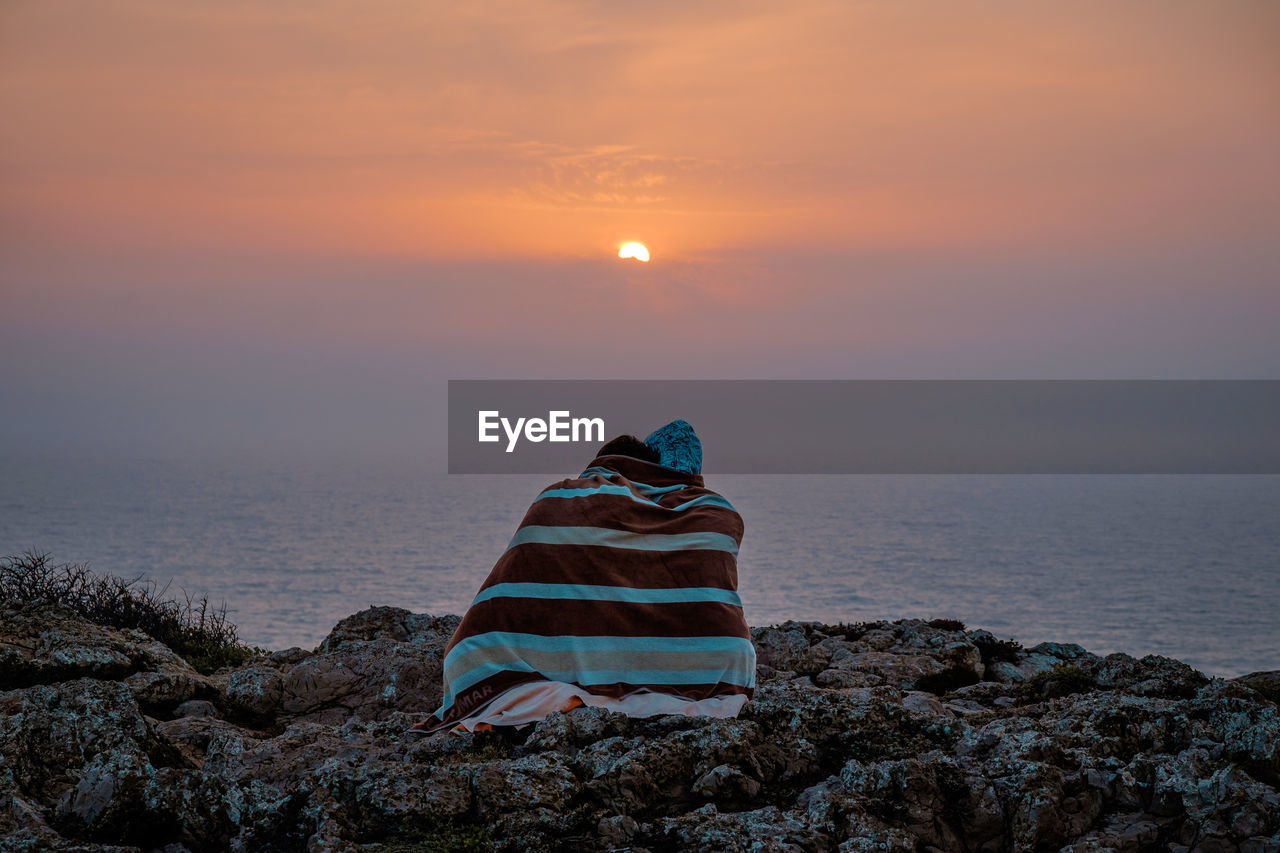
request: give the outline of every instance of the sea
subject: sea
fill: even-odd
[[[1280,669],[1280,476],[1128,475],[708,476],[707,485],[727,497],[743,515],[746,533],[739,559],[739,590],[750,625],[769,625],[794,620],[832,623],[904,618],[951,618],[1029,646],[1042,641],[1075,642],[1095,653],[1159,654],[1180,659],[1211,676]],[[339,619],[371,605],[391,605],[433,614],[463,613],[536,494],[556,476],[447,476],[438,465],[415,459],[276,461],[13,456],[0,459],[0,555],[45,550],[55,562],[87,562],[95,571],[153,582],[173,596],[190,595],[224,603],[244,642],[270,649],[317,646]]]

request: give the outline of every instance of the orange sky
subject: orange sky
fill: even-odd
[[[109,400],[174,402],[176,432],[211,409],[248,413],[304,385],[322,401],[368,389],[368,370],[404,376],[967,376],[1184,377],[1280,375],[1280,239],[1280,6],[1267,0],[1085,2],[870,0],[827,2],[327,2],[6,0],[0,12],[0,395],[36,395],[60,412],[93,398],[138,430]],[[647,268],[613,259],[618,244],[636,238],[654,252]]]
[[[662,3],[305,3],[18,0],[0,10],[5,220],[49,239],[442,257],[596,256],[628,238],[646,239],[659,257],[688,259],[744,247],[845,248],[1177,240],[1211,231],[1256,230],[1279,210],[1275,154],[1280,131],[1280,10],[1268,2],[1000,2]]]

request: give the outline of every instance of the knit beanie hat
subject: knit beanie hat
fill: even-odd
[[[700,474],[702,462],[702,449],[700,441],[692,426],[682,419],[677,419],[654,431],[644,439],[644,443],[659,453],[661,465],[687,473]]]

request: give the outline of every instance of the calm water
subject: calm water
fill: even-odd
[[[1094,652],[1165,653],[1210,673],[1231,675],[1280,665],[1280,476],[931,476],[767,477],[725,476],[707,483],[729,497],[744,515],[747,533],[740,559],[740,588],[749,623],[760,626],[792,618],[841,621],[904,617],[951,617],[1029,645],[1044,640],[1077,642]],[[432,613],[462,613],[530,502],[551,477],[447,477],[413,465],[255,465],[164,461],[22,460],[0,460],[0,554],[38,546],[59,561],[85,561],[101,571],[130,576],[144,574],[178,590],[226,601],[246,641],[269,648],[316,645],[338,619],[368,605],[389,604]]]

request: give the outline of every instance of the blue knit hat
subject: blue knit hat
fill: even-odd
[[[661,465],[670,468],[692,474],[700,474],[702,462],[702,449],[700,441],[692,426],[682,419],[677,419],[656,430],[644,439],[644,443],[659,453]]]

